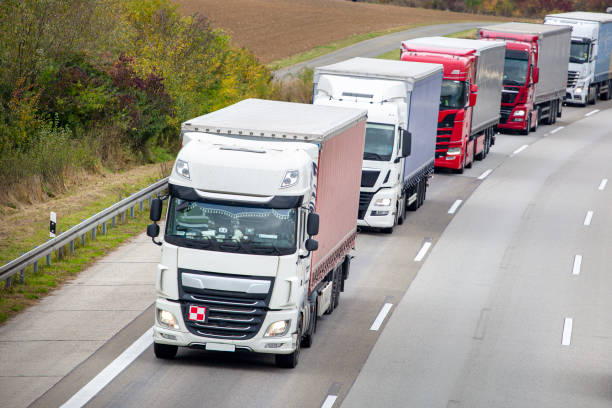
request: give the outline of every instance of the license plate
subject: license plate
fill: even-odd
[[[206,349],[207,350],[214,351],[235,352],[235,345],[231,344],[213,343],[206,343],[205,347]]]
[[[189,307],[188,314],[188,318],[190,321],[201,322],[206,322],[207,308],[203,306],[191,305]]]

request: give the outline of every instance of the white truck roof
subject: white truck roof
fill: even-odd
[[[605,13],[585,12],[568,12],[564,13],[550,14],[545,17],[567,18],[568,19],[590,21],[599,22],[601,23],[612,22],[612,14]]]
[[[412,45],[431,46],[455,49],[464,49],[466,50],[473,49],[479,52],[493,48],[500,47],[505,47],[505,43],[502,41],[496,41],[480,40],[466,39],[442,37],[422,37],[401,42],[408,46]]]
[[[367,114],[366,110],[352,108],[320,106],[314,105],[256,99],[247,99],[238,103],[216,111],[187,121],[182,124],[182,131],[192,131],[216,134],[264,138],[297,140],[322,142],[351,127],[356,123],[366,118]]]
[[[315,68],[315,75],[327,74],[361,76],[370,78],[385,79],[404,80],[413,82],[442,72],[443,68],[442,64],[436,64],[415,62],[387,60],[368,58],[356,57],[337,63],[325,66]]]
[[[537,34],[544,37],[550,34],[571,30],[571,27],[564,25],[556,25],[532,23],[510,22],[481,27],[481,29],[510,33],[523,34]]]

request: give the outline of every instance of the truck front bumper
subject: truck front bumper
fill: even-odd
[[[369,203],[364,218],[356,220],[358,226],[377,228],[392,228],[395,224],[397,204],[397,198],[399,194],[399,187],[395,188],[385,188],[380,190],[374,194]],[[390,202],[388,206],[376,205],[379,200],[384,200],[388,198]]]
[[[442,168],[455,169],[461,169],[461,159],[462,155],[447,155],[442,157],[436,158],[434,162],[435,167]]]
[[[589,88],[578,87],[576,88],[567,88],[565,97],[564,102],[568,104],[576,104],[585,105],[587,102]]]
[[[289,310],[268,311],[260,330],[253,338],[246,340],[232,340],[199,336],[192,333],[187,329],[184,323],[180,305],[178,302],[169,301],[165,299],[157,299],[156,304],[154,331],[154,342],[164,344],[186,347],[193,347],[217,350],[227,347],[260,353],[287,354],[291,353],[295,350],[298,339],[296,333],[297,309]],[[285,336],[273,337],[262,337],[270,324],[283,320],[291,320],[290,327]],[[175,316],[179,329],[171,329],[158,322],[158,310],[166,310]]]

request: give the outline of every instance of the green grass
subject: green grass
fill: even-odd
[[[476,29],[470,29],[466,30],[447,35],[445,37],[455,38],[459,38],[476,39]],[[378,56],[375,58],[384,59],[395,60],[399,60],[399,49],[393,50]]]
[[[297,64],[306,61],[362,41],[381,36],[426,25],[440,24],[440,22],[433,22],[426,24],[418,24],[406,26],[385,30],[351,36],[347,39],[320,46],[308,51],[283,59],[272,62],[268,66],[271,70],[276,70]]]
[[[34,274],[31,266],[26,269],[25,283],[19,283],[19,274],[13,276],[13,284],[7,288],[4,280],[0,285],[0,324],[4,322],[10,317],[18,313],[44,296],[65,281],[76,275],[98,259],[104,256],[112,250],[145,230],[146,225],[150,223],[148,216],[148,209],[146,205],[142,212],[135,211],[135,218],[131,219],[128,214],[125,219],[125,223],[120,223],[118,219],[115,229],[109,227],[106,235],[102,235],[101,225],[98,227],[96,240],[92,242],[89,235],[85,246],[81,248],[81,240],[77,241],[74,254],[69,254],[68,245],[64,249],[65,256],[61,260],[57,258],[57,251],[52,257],[51,265],[46,267],[44,257],[39,263],[38,273]]]

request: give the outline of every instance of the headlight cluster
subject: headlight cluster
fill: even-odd
[[[171,329],[178,330],[179,326],[177,321],[174,315],[170,312],[165,310],[159,309],[157,309],[157,313],[158,321],[160,325],[166,328]]]
[[[281,320],[270,324],[265,333],[263,337],[280,337],[286,335],[289,330],[291,321],[289,320]]]
[[[391,198],[379,198],[381,199],[377,199],[374,204],[376,206],[380,206],[387,207],[391,205]]]

